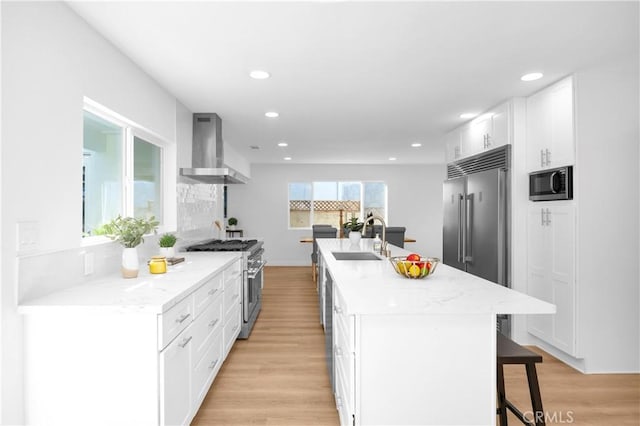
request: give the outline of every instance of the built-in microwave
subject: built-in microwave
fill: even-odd
[[[533,201],[568,200],[573,199],[573,184],[572,186],[573,169],[572,165],[563,167],[538,171],[529,174],[529,199]]]

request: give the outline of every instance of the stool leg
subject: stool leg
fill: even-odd
[[[508,426],[507,414],[506,399],[504,379],[504,373],[502,364],[497,364],[497,374],[498,408],[499,422],[500,426]]]
[[[545,416],[542,404],[542,402],[535,363],[531,362],[526,364],[526,371],[529,385],[529,389],[531,398],[533,414],[535,415],[534,422],[536,426],[545,426]]]

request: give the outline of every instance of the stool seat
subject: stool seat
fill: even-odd
[[[533,426],[545,426],[545,419],[535,364],[543,361],[542,356],[516,343],[500,333],[497,333],[497,380],[498,402],[497,414],[499,415],[500,422],[500,426],[507,426],[507,410],[509,410],[518,417],[523,424]],[[504,371],[503,366],[506,364],[521,364],[525,366],[527,376],[532,407],[533,421],[526,418],[523,413],[508,400],[506,396],[504,381]]]

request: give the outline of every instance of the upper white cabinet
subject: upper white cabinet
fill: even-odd
[[[512,103],[509,101],[495,107],[466,124],[452,131],[445,135],[446,161],[448,163],[505,145],[512,143],[511,138],[512,117],[511,108]]]
[[[445,135],[446,162],[449,163],[460,159],[462,155],[461,146],[460,129],[455,129]]]
[[[532,171],[574,164],[574,125],[573,102],[573,79],[569,77],[527,98],[526,105],[527,111],[526,116],[527,126],[527,170]]]
[[[462,157],[466,157],[480,153],[510,143],[509,133],[510,117],[510,103],[506,102],[481,115],[464,126],[461,130],[461,135]]]

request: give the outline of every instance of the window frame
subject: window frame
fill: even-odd
[[[360,186],[360,208],[359,217],[363,218],[365,213],[364,200],[364,187],[365,183],[380,183],[384,184],[384,193],[385,215],[384,219],[385,223],[389,223],[388,219],[389,215],[388,196],[388,186],[386,181],[376,180],[341,179],[341,180],[319,179],[318,180],[306,181],[291,181],[287,182],[287,228],[289,231],[306,230],[311,230],[313,225],[315,193],[314,190],[314,183],[318,182],[347,183],[358,183]],[[311,187],[311,195],[309,217],[310,227],[291,227],[290,188],[290,184],[309,184]],[[346,216],[343,220],[347,220]]]
[[[124,217],[134,216],[134,141],[136,137],[144,141],[160,148],[160,172],[159,183],[161,187],[159,192],[160,196],[159,200],[161,220],[158,229],[165,229],[167,208],[165,193],[167,185],[167,169],[169,150],[169,143],[155,133],[90,99],[85,97],[83,101],[82,116],[84,127],[84,113],[87,112],[123,129],[123,147],[121,155],[122,169],[122,189],[121,202],[122,210],[120,214]],[[81,231],[81,245],[92,245],[112,241],[107,237],[100,235],[83,236]],[[84,162],[84,138],[83,136],[81,155]],[[81,203],[84,202],[81,197]]]

